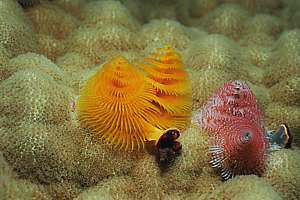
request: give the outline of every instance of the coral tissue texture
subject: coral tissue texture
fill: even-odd
[[[254,199],[291,200],[300,199],[299,159],[300,131],[300,2],[295,0],[82,0],[0,0],[0,199],[40,199],[47,200],[62,199],[66,200],[77,199],[148,199],[154,200],[181,199],[194,200],[199,199],[250,200]],[[277,130],[281,124],[286,124],[293,137],[292,148],[269,152],[268,144],[256,146],[250,154],[241,155],[240,151],[229,151],[227,143],[234,141],[244,142],[252,134],[224,134],[244,131],[247,124],[251,124],[250,129],[261,131],[261,123],[254,119],[243,118],[226,122],[215,134],[198,126],[198,114],[216,91],[232,80],[242,80],[253,93],[261,110],[260,118],[267,130]],[[222,180],[218,171],[210,165],[212,140],[218,134],[216,142],[227,149],[225,153],[244,160],[253,160],[253,155],[260,155],[262,167],[250,175],[245,175],[244,171],[227,181]],[[167,169],[158,165],[155,142],[168,127],[180,129],[180,136],[177,140],[182,146],[181,153]],[[259,144],[266,141],[261,137]]]

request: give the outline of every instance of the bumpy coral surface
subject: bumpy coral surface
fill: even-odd
[[[248,18],[248,12],[236,4],[231,4],[227,3],[229,4],[223,4],[220,6],[216,8],[210,13],[207,15],[205,20],[203,23],[207,30],[212,33],[219,33],[234,39],[238,39],[240,35],[244,30],[243,31],[244,26],[243,25]]]
[[[189,76],[191,77],[192,89],[193,106],[193,110],[196,110],[202,107],[213,93],[215,91],[224,84],[224,83],[229,81],[235,79],[235,76],[230,73],[224,71],[220,69],[207,69],[195,70],[191,69],[193,70],[188,70]]]
[[[41,34],[38,34],[38,52],[41,54],[45,55],[45,56],[53,61],[55,61],[58,56],[64,53],[65,48],[65,44],[54,38],[53,36]]]
[[[143,26],[140,33],[145,42],[145,46],[150,46],[155,44],[157,48],[158,47],[161,46],[170,45],[175,48],[182,50],[183,49],[187,46],[189,42],[189,38],[184,26],[177,22],[176,21],[164,19],[165,20],[153,20]]]
[[[94,64],[86,56],[82,55],[78,54],[80,53],[69,52],[57,58],[56,63],[59,67],[63,69],[66,73],[71,74],[77,72],[81,70],[88,69],[94,67]]]
[[[81,27],[74,31],[68,39],[67,44],[67,52],[76,52],[89,57],[95,64],[104,62],[102,55],[107,51],[122,51],[137,50],[141,49],[142,45],[139,38],[136,33],[132,32],[128,29],[122,26],[118,25],[107,24],[96,28],[85,27]]]
[[[40,182],[49,183],[58,181],[62,181],[65,179],[70,179],[71,177],[75,177],[76,167],[75,159],[78,155],[75,144],[73,141],[72,137],[66,129],[66,126],[60,125],[45,125],[39,122],[33,123],[27,122],[17,123],[14,127],[6,130],[2,137],[1,144],[4,148],[2,149],[5,156],[12,167],[24,178],[29,178],[33,180],[39,180]],[[65,149],[65,145],[69,147]],[[56,141],[57,139],[61,142]]]
[[[192,192],[199,193],[210,193],[215,187],[221,183],[221,179],[217,176],[209,165],[209,161],[210,157],[208,152],[209,136],[207,132],[201,129],[193,121],[190,127],[185,131],[179,139],[183,147],[182,155],[176,160],[174,165],[164,173],[162,175],[164,186],[163,186],[166,191],[171,191],[171,193],[175,193],[183,191],[188,193]]]
[[[110,145],[101,143],[99,143],[99,139],[93,138],[88,131],[78,127],[73,130],[73,133],[79,135],[76,139],[76,145],[80,150],[78,158],[77,157],[76,161],[81,164],[77,165],[78,172],[78,176],[75,177],[79,184],[86,186],[91,186],[96,184],[110,177],[116,177],[129,175],[132,171],[134,165],[140,158],[140,153],[121,150],[117,150]]]
[[[1,107],[0,105],[1,116],[11,117],[15,122],[22,121],[49,123],[61,123],[70,120],[69,106],[71,101],[71,94],[67,87],[57,84],[49,75],[33,70],[23,70],[15,73],[9,78],[2,82],[0,86],[1,90],[0,95]]]
[[[5,66],[6,64],[9,60],[9,55],[6,49],[2,46],[0,46],[0,82],[3,79],[5,79],[5,72],[4,72],[6,67]]]
[[[110,1],[104,0],[106,1],[93,1],[87,4],[86,4],[81,13],[81,17],[83,18],[84,22],[87,26],[94,27],[99,27],[105,24],[111,24],[120,25],[125,27],[132,31],[136,31],[139,27],[140,26],[136,19],[132,17],[130,13],[124,5],[117,1]]]
[[[270,88],[270,90],[271,100],[275,102],[279,102],[284,104],[293,106],[294,105],[299,106],[300,104],[300,76],[295,76],[291,77],[278,83]]]
[[[247,23],[246,24],[246,28],[247,32],[254,33],[264,33],[270,35],[276,35],[282,31],[283,27],[283,25],[281,19],[277,17],[271,15],[263,14],[258,14],[253,17],[254,18],[249,19]]]
[[[299,186],[300,188],[300,170],[299,166],[300,158],[299,150],[289,150],[285,149],[280,151],[277,151],[271,154],[270,161],[268,165],[268,169],[265,175],[264,179],[272,185],[275,191],[277,191],[283,199],[299,199],[300,195]]]
[[[300,67],[300,3],[296,0],[155,0],[148,1],[132,0],[0,0],[0,189],[0,196],[6,199],[116,199],[221,199],[299,199],[299,169],[295,166],[299,163],[300,129],[299,83]],[[254,93],[263,112],[267,128],[275,131],[281,123],[285,123],[294,137],[291,149],[268,154],[268,166],[263,180],[253,176],[239,177],[224,183],[209,163],[211,157],[209,153],[210,139],[209,133],[197,127],[194,115],[190,126],[188,111],[192,110],[199,110],[223,83],[238,79],[246,82]],[[163,168],[159,165],[154,142],[141,141],[140,147],[145,146],[143,151],[130,151],[118,150],[109,144],[101,142],[91,127],[83,128],[76,111],[76,103],[87,82],[114,58],[121,56],[141,74],[151,94],[147,101],[155,109],[141,117],[155,132],[143,130],[139,133],[155,140],[163,133],[165,128],[181,128],[178,140],[182,146],[182,152],[169,167]],[[123,76],[129,71],[115,70],[114,84],[119,87],[124,83],[133,82],[133,77]],[[107,105],[111,121],[94,121],[94,125],[107,124],[108,129],[116,122],[120,122]],[[161,54],[156,49],[169,45],[177,52]],[[116,136],[109,139],[118,143],[122,137]],[[124,110],[121,120],[130,119]],[[133,130],[136,126],[121,125],[121,127]],[[141,103],[144,99],[134,101],[134,105]],[[126,144],[130,137],[123,137]],[[139,92],[132,89],[133,96]],[[141,116],[134,112],[130,116]],[[178,54],[183,55],[183,61],[179,58]],[[134,89],[143,85],[135,84]],[[189,78],[192,88],[187,84]],[[112,107],[119,114],[118,108]]]
[[[266,72],[264,78],[264,84],[269,87],[270,87],[288,77],[294,75],[300,75],[300,61],[299,63],[300,57],[300,30],[296,29],[297,30],[291,30],[284,32],[276,42],[273,47],[271,54],[267,62],[268,62],[269,67]],[[273,72],[276,71],[276,73]]]
[[[28,53],[24,54],[21,54],[9,60],[9,61],[3,69],[2,74],[3,78],[7,78],[9,77],[16,72],[23,70],[30,70],[30,69],[44,73],[53,78],[57,82],[62,84],[66,84],[68,80],[68,78],[64,72],[56,65],[50,60],[48,59],[43,55],[32,53]]]
[[[66,11],[72,14],[76,17],[79,17],[80,14],[83,6],[85,5],[85,0],[71,0],[73,1],[67,0],[55,0],[54,3],[58,5]]]
[[[203,199],[218,199],[221,197],[225,200],[235,200],[242,199],[253,200],[258,199],[262,197],[266,200],[280,200],[282,199],[279,194],[274,191],[270,184],[269,184],[261,178],[251,175],[253,176],[240,176],[233,179],[227,182],[221,186],[216,188],[216,191],[212,194],[208,195]]]
[[[96,186],[90,188],[79,195],[76,199],[77,200],[117,200],[133,198],[133,191],[135,190],[133,182],[130,177],[118,177],[118,178],[106,180]],[[119,191],[123,191],[120,194]]]
[[[205,37],[203,37],[191,43],[187,50],[185,54],[185,59],[188,66],[196,70],[205,69],[217,68],[226,71],[235,72],[232,70],[236,70],[240,64],[240,51],[239,46],[235,44],[236,43],[222,35],[216,34],[212,34]]]
[[[217,7],[218,3],[218,1],[216,0],[193,0],[189,1],[189,7],[190,15],[193,17],[201,17],[207,14],[216,7]]]
[[[282,122],[287,123],[290,127],[298,129],[300,129],[299,121],[300,117],[300,110],[298,106],[290,106],[278,103],[271,103],[267,106],[265,114],[267,119],[268,120],[266,120],[270,127],[271,128],[276,129]]]
[[[253,45],[243,48],[244,52],[244,53],[242,57],[248,62],[258,67],[260,67],[260,70],[263,70],[263,73],[258,73],[262,76],[258,77],[262,80],[260,80],[261,84],[263,81],[262,79],[264,75],[265,69],[264,69],[267,64],[267,62],[271,52],[270,48],[257,46],[258,45]],[[254,70],[255,72],[257,71],[255,70]]]
[[[64,39],[78,26],[78,22],[76,18],[69,14],[64,12],[62,9],[57,6],[56,6],[45,1],[43,3],[31,8],[27,10],[26,11],[26,15],[28,16],[32,23],[35,31],[38,33],[42,34],[51,35],[58,39]]]
[[[32,29],[30,22],[25,18],[24,14],[18,5],[16,1],[5,0],[1,2],[0,7],[0,25],[1,29],[0,38],[0,45],[5,47],[9,53],[9,55],[14,56],[23,53],[35,51],[37,46],[36,36]]]
[[[246,47],[254,45],[257,47],[268,47],[272,45],[275,41],[275,38],[272,36],[265,33],[257,32],[259,33],[247,33],[243,35],[239,41],[239,42],[241,46],[246,46]]]

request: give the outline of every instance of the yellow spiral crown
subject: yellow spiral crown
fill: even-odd
[[[154,54],[150,57],[144,59],[144,63],[141,64],[142,68],[146,71],[147,75],[149,78],[148,80],[154,89],[154,93],[155,97],[154,100],[154,104],[160,109],[160,113],[155,120],[156,120],[156,126],[162,129],[166,129],[172,127],[176,127],[182,130],[187,126],[191,114],[192,102],[191,93],[192,93],[190,80],[189,81],[187,72],[184,70],[184,66],[182,62],[179,54],[175,52],[171,47],[165,47],[167,48],[158,49],[158,52]]]
[[[78,117],[82,125],[92,130],[96,135],[110,143],[123,149],[128,149],[141,148],[147,138],[147,134],[152,132],[150,123],[149,125],[146,120],[154,117],[154,113],[159,111],[151,102],[154,96],[151,92],[151,87],[147,83],[143,74],[139,71],[123,57],[116,57],[106,64],[93,76],[89,79],[81,92],[80,98],[77,103]]]
[[[184,129],[188,123],[191,111],[191,86],[179,55],[169,48],[159,50],[157,54],[150,58],[145,58],[145,63],[141,64],[144,72],[140,71],[137,67],[121,56],[114,58],[102,66],[100,70],[87,81],[81,92],[76,106],[79,120],[82,126],[91,130],[94,135],[115,146],[125,150],[132,149],[139,149],[144,147],[144,142],[152,140],[157,141],[166,129],[173,127]]]

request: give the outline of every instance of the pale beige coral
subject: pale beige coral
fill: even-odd
[[[300,107],[298,106],[290,106],[277,103],[270,103],[265,111],[266,121],[269,129],[271,129],[275,130],[283,123],[287,124],[291,131],[294,137],[294,143],[299,146],[300,146],[300,123],[299,125],[300,117]]]
[[[86,4],[83,9],[81,13],[81,18],[83,19],[83,23],[88,26],[91,27],[100,27],[104,25],[116,25],[123,26],[131,31],[137,31],[140,27],[140,25],[136,19],[132,17],[130,13],[125,6],[120,3],[119,1],[114,1],[104,0],[102,1],[92,1]]]
[[[203,106],[214,92],[225,83],[231,80],[235,80],[235,76],[232,74],[219,69],[203,69],[199,70],[188,70],[189,75],[191,80],[192,86],[193,109],[194,110],[196,110]]]
[[[85,85],[86,81],[98,71],[102,68],[102,65],[96,65],[92,68],[88,69],[80,70],[74,73],[72,73],[71,83],[73,90],[74,88],[75,95],[79,95],[80,91]]]
[[[42,185],[35,184],[27,180],[11,179],[12,178],[3,177],[5,178],[0,177],[0,185],[1,185],[0,189],[0,193],[1,199],[6,200],[12,199],[25,200],[39,199],[44,200],[52,200],[52,198],[48,195],[46,191]]]
[[[295,28],[297,27],[293,27],[293,22],[292,18],[295,13],[299,10],[300,6],[299,1],[293,0],[285,0],[287,1],[283,1],[283,10],[282,8],[279,12],[275,13],[278,14],[279,17],[284,20],[287,26],[286,28]]]
[[[82,8],[84,5],[86,1],[84,0],[55,0],[54,3],[58,5],[62,8],[67,12],[71,13],[73,15],[78,18],[80,15]]]
[[[242,46],[249,46],[253,45],[260,46],[269,47],[274,43],[275,39],[275,38],[283,29],[283,24],[284,24],[280,18],[271,15],[265,14],[258,14],[246,21],[245,30],[245,34],[241,39],[239,42]]]
[[[189,3],[189,12],[192,17],[201,17],[207,14],[213,10],[219,3],[219,1],[217,0],[190,0]]]
[[[214,187],[220,184],[221,182],[218,176],[214,174],[208,163],[209,155],[205,153],[208,147],[208,135],[205,133],[200,131],[195,125],[183,133],[181,140],[184,149],[181,156],[177,158],[175,164],[169,169],[165,171],[161,171],[157,164],[156,158],[152,155],[147,154],[143,154],[141,158],[136,162],[134,164],[130,177],[118,177],[116,176],[98,183],[97,186],[93,187],[79,195],[78,199],[101,199],[102,196],[106,199],[166,199],[165,194],[181,192],[195,192],[199,193],[208,192],[212,192]],[[118,160],[115,164],[126,161]],[[103,172],[100,168],[99,170]]]
[[[98,28],[92,28],[82,27],[76,30],[68,40],[68,44],[67,51],[70,52],[76,52],[89,57],[93,62],[94,64],[99,63],[104,61],[101,59],[101,55],[106,51],[111,51],[115,50],[122,51],[137,50],[142,48],[142,44],[138,35],[130,31],[126,28],[122,26],[114,25],[105,25]]]
[[[193,115],[193,121],[190,127],[184,132],[180,136],[179,140],[182,145],[182,152],[180,156],[176,159],[174,165],[169,168],[166,172],[162,174],[162,180],[164,184],[164,190],[171,192],[176,192],[180,191],[186,193],[195,192],[199,193],[212,192],[214,187],[222,183],[218,175],[212,169],[209,164],[210,157],[208,149],[209,147],[209,137],[207,133],[199,128],[196,120],[198,115]]]
[[[253,83],[261,85],[263,81],[263,78],[265,71],[263,68],[255,66],[255,65],[250,64],[248,65],[243,66],[243,74],[241,74],[239,78],[243,80],[247,80]]]
[[[76,131],[77,148],[81,149],[79,157],[77,159],[80,164],[78,167],[79,173],[78,181],[83,185],[88,186],[93,185],[106,178],[111,177],[123,175],[128,175],[132,170],[132,168],[139,159],[141,152],[126,152],[119,150],[114,149],[113,146],[108,145],[103,143],[98,139],[89,134],[88,130],[83,130],[78,127]]]
[[[244,30],[244,25],[245,21],[249,18],[247,11],[242,8],[237,4],[233,4],[227,3],[225,4],[221,4],[221,5],[217,7],[203,19],[204,25],[208,31],[209,32],[214,33],[218,33],[223,34],[234,39],[239,39]]]
[[[201,18],[206,16],[207,14],[211,12],[220,4],[220,0],[193,0],[185,1],[177,0],[176,3],[176,19],[178,20],[185,25],[197,27],[201,24],[202,20]]]
[[[66,180],[68,181],[63,180],[59,182],[53,182],[49,184],[48,183],[45,187],[50,196],[54,199],[68,200],[72,200],[78,196],[82,191],[82,187],[78,184],[80,183],[76,183],[73,181]]]
[[[269,67],[265,74],[264,79],[264,84],[269,87],[283,80],[292,75],[300,75],[300,30],[296,29],[294,30],[285,31],[276,42],[274,46],[270,56],[267,62]]]
[[[252,12],[253,13],[260,13],[260,12],[264,13],[275,12],[276,10],[281,8],[283,1],[279,0],[276,1],[272,0],[262,0],[264,1],[258,0],[242,0],[244,1],[238,0],[221,0],[224,2],[237,3],[239,4],[246,9]]]
[[[300,170],[299,166],[300,160],[300,150],[281,149],[283,150],[273,152],[270,156],[270,159],[268,163],[268,167],[266,172],[263,178],[272,185],[275,191],[276,191],[281,195],[283,199],[288,199],[295,200],[300,198],[300,190],[299,192],[300,184]]]
[[[265,67],[267,64],[268,59],[271,53],[271,49],[270,48],[262,47],[254,45],[250,45],[250,46],[243,48],[243,51],[242,56],[245,61],[254,65],[261,68],[261,69],[265,69]]]
[[[16,17],[20,19],[21,20],[26,20],[25,17],[23,10],[22,12],[22,7],[19,5],[17,1],[6,0],[2,0],[0,6],[0,13],[3,14],[8,14],[8,15]]]
[[[65,125],[47,125],[40,123],[32,123],[22,122],[20,123],[16,123],[5,132],[1,140],[3,148],[3,152],[7,160],[13,168],[17,171],[18,175],[24,178],[30,179],[34,181],[38,181],[42,183],[61,182],[66,179],[70,179],[76,177],[77,171],[76,165],[77,165],[76,159],[78,156],[78,149],[73,141],[74,135],[70,135],[71,133],[66,127]]]
[[[294,13],[291,19],[291,23],[293,28],[300,28],[300,12],[298,9],[298,11]]]
[[[7,79],[1,82],[0,88],[0,110],[1,116],[11,117],[16,122],[20,120],[24,120],[33,122],[52,123],[61,123],[70,120],[70,113],[71,91],[67,88],[58,84],[48,75],[38,71],[30,70],[25,70],[17,72]]]
[[[27,180],[24,180],[18,179],[16,174],[15,173],[6,161],[1,151],[0,153],[0,195],[1,199],[7,200],[10,199],[22,199],[26,200],[37,199],[50,200],[52,199],[47,193],[46,189],[41,185],[36,184],[32,183]],[[2,136],[1,139],[3,139]]]
[[[207,36],[207,33],[203,30],[201,28],[191,27],[186,27],[186,31],[188,35],[188,36],[192,41],[195,40],[202,38]]]
[[[239,43],[242,46],[248,47],[249,46],[266,47],[271,47],[275,41],[275,38],[272,36],[265,33],[246,33],[240,38]]]
[[[0,37],[0,46],[4,46],[8,52],[10,56],[16,56],[16,55],[30,51],[36,51],[37,43],[36,36],[27,20],[25,18],[23,14],[21,9],[16,4],[18,3],[15,1],[11,1],[5,0],[0,2],[0,30],[1,28]]]
[[[207,168],[206,170],[205,168],[203,174],[197,177],[193,184],[191,192],[181,194],[181,199],[193,200],[196,199],[207,199],[206,196],[207,195],[215,192],[216,188],[218,188],[221,184],[222,186],[222,181],[221,181],[219,176],[217,176],[213,170]]]
[[[290,106],[297,105],[295,106],[300,106],[300,76],[292,76],[276,84],[270,88],[270,91],[271,99],[273,102],[277,102],[285,104]]]
[[[6,64],[9,60],[9,56],[10,58],[8,51],[7,53],[6,47],[5,49],[3,45],[0,45],[0,66]]]
[[[154,199],[152,200],[158,199],[156,200],[162,199],[164,193],[162,185],[162,180],[161,175],[162,173],[158,165],[158,163],[155,155],[151,155],[147,153],[136,163],[136,165],[133,169],[131,176],[132,177],[135,184],[136,192],[133,193],[132,196],[133,199],[150,199],[148,200]]]
[[[71,74],[70,73],[71,78],[69,83],[71,88],[73,89],[74,93],[74,97],[80,94],[80,91],[83,87],[87,79],[97,72],[96,69],[98,69],[102,67],[101,65],[99,66],[97,66],[91,69],[89,69],[79,70]],[[77,98],[73,98],[74,101]]]
[[[139,22],[144,23],[145,23],[146,19],[145,17],[146,13],[145,14],[147,7],[143,4],[146,3],[139,0],[121,0],[122,4],[126,7],[133,17],[137,19]]]
[[[72,15],[65,12],[64,11],[64,10],[57,6],[53,4],[45,2],[42,3],[26,10],[26,14],[32,22],[33,24],[34,30],[38,33],[47,35],[51,35],[57,39],[64,39],[79,25],[79,21],[73,16]]]
[[[39,54],[31,53],[25,53],[27,54],[22,54],[18,56],[11,59],[3,69],[2,72],[2,76],[3,78],[7,78],[11,76],[14,73],[21,70],[33,69],[44,73],[52,77],[57,83],[66,84],[67,84],[68,78],[64,72],[56,65],[51,61],[44,56]]]
[[[190,7],[190,1],[186,1],[176,0],[176,17],[179,22],[185,25],[191,25],[190,21],[194,21],[195,20],[191,20],[189,9]]]
[[[276,43],[273,50],[278,51],[276,50],[284,52],[284,50],[288,51],[290,54],[292,51],[296,51],[296,53],[299,53],[300,49],[300,29],[295,29],[291,30],[287,30],[280,35],[280,37]]]
[[[16,175],[12,168],[10,167],[5,158],[3,155],[1,145],[0,147],[0,179],[1,181],[1,178],[8,177],[16,177]],[[0,129],[0,135],[2,139],[4,135],[4,131],[3,133],[1,132],[5,130],[4,129]],[[4,183],[0,181],[0,184],[0,185]],[[0,193],[1,195],[1,191]]]
[[[247,83],[249,86],[252,92],[253,92],[257,99],[258,103],[261,108],[266,109],[270,102],[271,102],[270,96],[269,92],[270,93],[268,89],[262,85],[254,84],[248,81],[247,82]]]
[[[54,38],[54,37],[50,35],[38,34],[38,53],[45,55],[47,58],[53,61],[55,61],[57,57],[63,54],[65,50],[65,46],[63,42]]]
[[[187,33],[185,27],[176,21],[167,19],[162,19],[158,20],[153,20],[143,26],[140,33],[144,41],[146,47],[147,46],[153,45],[155,44],[159,46],[169,45],[174,48],[181,50],[187,47],[188,43],[190,42],[190,38],[189,38]]]
[[[139,52],[135,50],[119,51],[121,50],[112,50],[110,51],[106,51],[99,54],[100,58],[103,62],[108,62],[111,58],[119,56],[123,56],[124,57],[131,62],[134,63],[141,60],[142,54],[143,56],[143,51]]]
[[[225,200],[238,200],[242,199],[249,200],[255,200],[259,199],[270,200],[280,200],[282,199],[278,193],[274,191],[274,190],[270,184],[269,184],[261,178],[260,178],[256,176],[253,175],[249,176],[239,176],[232,179],[223,184],[219,187],[212,193],[206,196],[205,199],[215,200],[220,199],[220,197]]]
[[[188,47],[185,53],[184,59],[187,66],[192,68],[196,70],[205,69],[209,69],[213,68],[222,69],[226,71],[233,72],[238,69],[241,62],[240,57],[240,47],[233,41],[226,37],[222,35],[216,34],[211,34],[192,42]]]
[[[283,30],[284,26],[283,28],[284,25],[280,18],[272,15],[264,14],[257,14],[251,18],[246,22],[246,26],[245,28],[247,33],[264,33],[268,35],[272,35],[275,36],[280,33]]]
[[[178,193],[172,192],[174,193],[166,194],[165,193],[163,200],[181,200],[183,199],[188,200],[190,199],[186,196],[188,195],[184,195],[179,191]]]
[[[69,52],[57,58],[56,62],[57,66],[58,66],[62,69],[67,73],[71,75],[73,74],[71,73],[77,72],[81,70],[88,69],[94,67],[94,65],[92,61],[86,56],[79,54],[80,53]]]
[[[97,185],[93,187],[91,187],[87,190],[81,193],[75,200],[117,200],[128,199],[132,198],[131,194],[136,191],[134,186],[135,186],[131,178],[129,177],[123,176],[125,177],[117,177],[105,180]]]
[[[71,53],[67,53],[62,56],[57,58],[56,63],[65,73],[69,75],[70,79],[69,85],[72,87],[76,95],[80,94],[79,93],[79,85],[86,73],[85,70],[89,70],[89,69],[94,67],[95,66],[93,62],[86,56],[82,55],[78,53],[70,52]]]
[[[6,78],[5,75],[5,66],[9,60],[9,55],[7,51],[4,47],[0,45],[0,81]]]
[[[153,1],[143,1],[143,5],[145,14],[145,19],[147,22],[154,19],[164,19],[176,20],[176,4],[172,1],[155,0]]]

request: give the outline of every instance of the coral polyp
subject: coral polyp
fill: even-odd
[[[186,127],[189,118],[191,114],[192,103],[191,90],[191,84],[187,73],[184,69],[184,65],[179,54],[175,52],[171,47],[165,47],[167,48],[158,49],[157,53],[154,54],[150,57],[144,59],[145,62],[141,64],[142,68],[147,72],[149,79],[150,84],[154,87],[155,97],[154,102],[159,108],[161,114],[157,115],[158,119],[155,119],[157,126],[163,129],[166,129],[174,126],[182,130]]]
[[[78,113],[78,117],[81,123],[86,127],[90,129],[101,138],[114,145],[124,149],[132,149],[142,147],[146,139],[151,139],[151,129],[151,125],[147,123],[146,119],[151,119],[158,110],[151,102],[154,97],[151,87],[145,80],[143,74],[139,71],[123,57],[116,57],[107,63],[92,77],[88,80],[80,95],[77,105]]]

